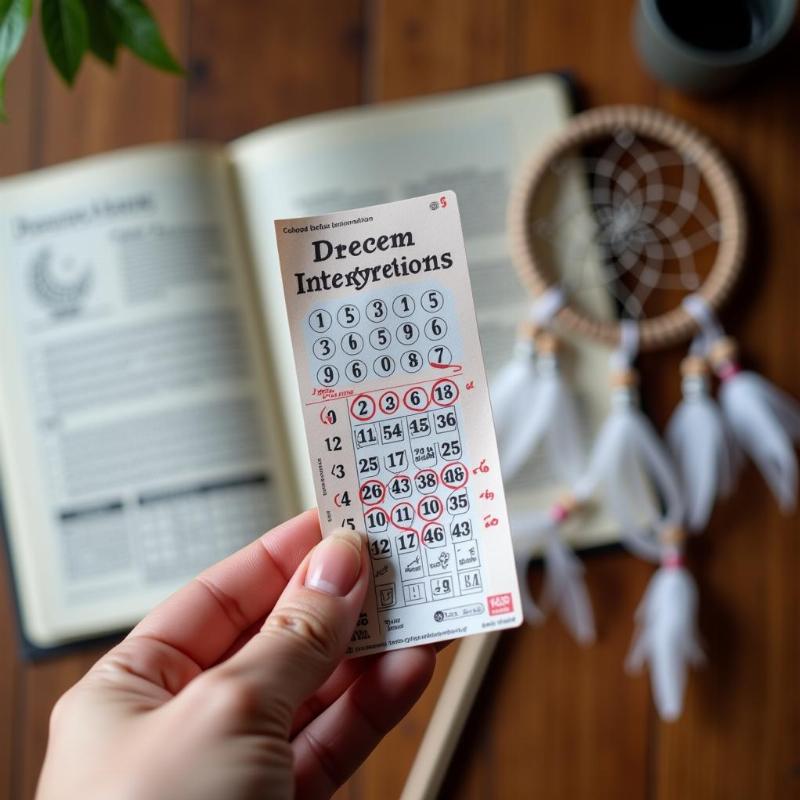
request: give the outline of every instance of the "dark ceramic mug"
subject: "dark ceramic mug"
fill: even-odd
[[[634,19],[634,37],[638,51],[647,68],[655,77],[684,91],[706,93],[727,88],[775,48],[788,31],[795,15],[797,0],[639,0]]]

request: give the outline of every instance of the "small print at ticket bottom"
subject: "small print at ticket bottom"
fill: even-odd
[[[347,654],[358,655],[514,627],[522,620],[511,538],[456,195],[447,191],[438,194],[326,215],[275,221],[279,254],[311,464],[323,535],[338,527],[351,527],[367,535],[371,571],[370,588]]]

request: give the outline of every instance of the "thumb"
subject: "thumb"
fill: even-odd
[[[364,601],[369,581],[368,558],[363,536],[351,530],[340,529],[333,532],[315,547],[297,570],[261,629],[241,650],[217,669],[254,692],[257,712],[285,725],[287,734],[295,712],[306,699],[323,684],[340,662],[351,637]]]

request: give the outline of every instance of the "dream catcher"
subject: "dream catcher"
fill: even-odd
[[[724,332],[716,316],[741,271],[745,253],[746,221],[741,193],[727,164],[707,139],[681,121],[649,108],[609,107],[578,114],[522,171],[511,199],[508,217],[512,259],[533,300],[510,361],[493,379],[492,398],[504,482],[521,483],[532,460],[544,461],[563,491],[552,507],[515,515],[511,519],[527,621],[533,624],[556,612],[580,644],[595,640],[593,612],[581,565],[564,533],[599,508],[611,520],[627,550],[657,566],[636,614],[635,631],[625,667],[632,671],[648,667],[657,712],[667,721],[680,716],[689,668],[705,659],[697,624],[698,588],[683,560],[689,538],[703,531],[715,504],[732,491],[745,458],[754,461],[785,513],[795,508],[798,475],[794,444],[800,437],[800,406],[757,374],[740,369],[736,343]],[[480,643],[467,640],[459,651],[421,752],[437,751],[445,763],[497,638],[494,634]],[[637,355],[689,345],[681,366],[682,399],[671,417],[663,441],[640,407]],[[589,427],[566,365],[570,349],[590,345],[608,348],[609,399],[605,419]],[[527,563],[542,555],[546,568],[542,597],[534,599],[528,590]],[[412,771],[404,798],[425,795],[416,788],[434,785],[419,762]]]
[[[711,143],[687,125],[664,114],[644,108],[613,107],[580,114],[523,172],[510,206],[511,255],[523,281],[536,300],[513,361],[497,376],[493,400],[496,417],[523,416],[512,441],[499,441],[505,480],[514,476],[537,450],[564,486],[564,499],[545,512],[523,515],[512,522],[525,591],[527,561],[540,548],[545,553],[546,575],[543,603],[527,598],[528,619],[536,623],[548,608],[558,611],[579,642],[594,639],[591,607],[580,564],[561,534],[562,525],[590,505],[599,504],[614,521],[629,551],[658,565],[637,613],[637,629],[626,665],[633,670],[648,665],[657,711],[666,720],[680,715],[687,670],[704,659],[697,627],[698,589],[683,560],[688,534],[702,532],[717,500],[732,492],[743,458],[753,459],[785,512],[795,506],[797,473],[794,443],[800,436],[800,406],[757,374],[740,370],[736,345],[724,332],[715,315],[735,283],[745,255],[746,224],[741,194],[731,172]],[[589,444],[584,436],[576,402],[559,368],[559,342],[563,333],[609,346],[611,391],[609,414]],[[640,408],[635,358],[641,352],[654,352],[689,341],[690,347],[681,367],[682,400],[668,424],[664,443]],[[588,312],[580,296],[599,287],[614,298],[618,319],[600,319]],[[558,189],[578,175],[588,177],[588,191],[573,192],[571,204]],[[553,271],[555,257],[567,266],[562,272]],[[712,373],[718,381],[717,400],[712,393]]]

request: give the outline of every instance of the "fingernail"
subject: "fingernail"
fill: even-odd
[[[335,596],[345,596],[351,591],[360,573],[362,561],[361,555],[362,537],[353,530],[341,529],[333,532],[314,548],[308,567],[305,583],[307,587]]]

